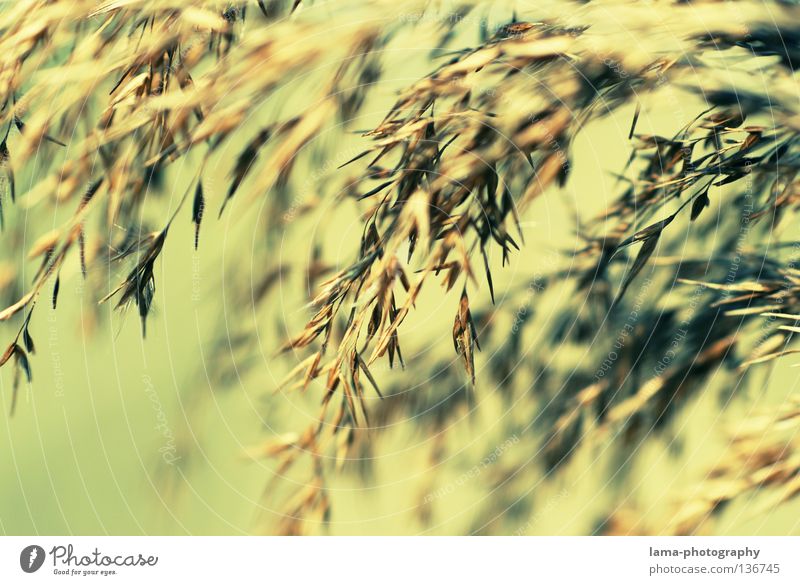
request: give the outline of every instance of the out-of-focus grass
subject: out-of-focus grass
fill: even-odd
[[[63,279],[59,310],[36,315],[30,330],[38,345],[33,385],[21,395],[15,417],[0,416],[0,530],[7,534],[47,533],[60,534],[234,534],[270,531],[278,519],[270,509],[277,501],[262,493],[274,470],[273,464],[247,458],[244,451],[266,436],[302,428],[314,414],[318,396],[271,395],[276,382],[286,370],[272,355],[280,330],[261,330],[262,362],[231,388],[220,389],[202,375],[210,351],[226,351],[208,344],[217,321],[232,300],[224,276],[229,269],[246,274],[255,269],[246,261],[259,221],[254,213],[243,219],[205,222],[199,252],[191,253],[192,228],[187,221],[178,222],[158,266],[155,311],[143,341],[136,314],[121,315],[104,308],[105,318],[94,326],[76,267]],[[349,472],[329,477],[333,510],[330,524],[317,531],[334,534],[401,534],[422,532],[418,507],[421,491],[429,490],[434,503],[429,533],[460,534],[473,530],[483,504],[500,493],[490,489],[493,465],[465,477],[504,436],[505,407],[492,388],[483,386],[476,395],[475,415],[462,418],[449,434],[446,447],[451,456],[439,469],[432,486],[425,481],[429,440],[408,421],[381,433],[374,475],[365,479]],[[622,499],[613,484],[615,461],[600,443],[583,444],[559,481],[531,485],[532,512],[516,521],[517,530],[529,534],[584,534],[594,529],[599,516],[615,508],[636,507],[654,527],[669,516],[676,496],[692,489],[723,451],[726,424],[749,413],[744,403],[722,412],[711,391],[691,402],[680,417],[678,436],[685,448],[679,454],[661,439],[650,440],[628,472],[629,495]],[[547,257],[541,250],[572,246],[569,208],[576,201],[586,213],[605,207],[612,197],[613,181],[604,170],[619,168],[628,154],[624,144],[631,111],[624,110],[592,127],[576,142],[576,171],[564,193],[539,200],[529,214],[527,249],[513,258],[512,265],[497,273],[498,299],[505,288],[522,285]],[[722,517],[716,531],[727,534],[796,534],[798,503],[783,507],[779,513],[759,513],[756,500],[737,501]],[[439,294],[424,295],[402,329],[408,339],[426,339],[432,347],[447,346],[447,317],[438,313]],[[326,249],[348,260],[348,233],[359,228],[353,208],[307,220],[311,230],[320,229]],[[778,362],[767,382],[755,375],[746,391],[764,405],[779,402],[798,387],[790,359]],[[304,315],[296,282],[287,281],[280,289],[274,309],[287,329],[302,326]],[[274,251],[284,262],[308,257],[312,239],[296,233]],[[505,450],[497,462],[527,464],[533,456],[518,443]],[[3,405],[10,404],[10,373],[0,372]],[[181,193],[185,180],[174,175],[175,193]],[[654,129],[670,120],[640,120]],[[285,493],[293,491],[291,480],[277,488]],[[91,335],[81,329],[95,327]]]

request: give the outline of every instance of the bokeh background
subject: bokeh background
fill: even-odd
[[[62,272],[58,308],[38,311],[29,328],[37,346],[33,383],[22,388],[14,416],[9,416],[12,371],[0,369],[0,395],[5,412],[0,418],[0,531],[5,534],[274,534],[282,518],[281,502],[303,487],[303,472],[276,477],[276,463],[259,455],[263,443],[303,428],[317,416],[322,385],[312,385],[305,394],[275,390],[297,360],[276,353],[287,336],[300,330],[308,317],[308,266],[317,261],[335,269],[353,259],[361,229],[358,204],[342,198],[340,165],[360,151],[363,140],[358,131],[376,125],[401,88],[428,72],[435,34],[422,23],[398,36],[386,49],[382,77],[359,116],[344,133],[319,136],[299,163],[283,234],[267,243],[261,235],[266,215],[276,212],[267,205],[234,202],[221,219],[211,212],[202,227],[199,250],[192,250],[193,227],[186,212],[179,218],[156,268],[156,296],[145,339],[135,309],[125,313],[99,303],[74,261]],[[326,476],[332,507],[328,523],[311,523],[311,534],[462,534],[485,531],[506,534],[592,534],[610,510],[636,515],[643,531],[666,522],[680,497],[691,493],[725,451],[728,434],[757,409],[778,405],[798,391],[797,360],[783,359],[751,376],[736,393],[745,399],[725,405],[719,387],[731,380],[712,376],[707,389],[684,407],[670,437],[656,435],[641,445],[635,458],[622,462],[609,447],[611,438],[586,441],[557,479],[528,473],[530,490],[512,498],[505,518],[484,515],[489,502],[505,497],[501,474],[531,466],[537,452],[526,436],[538,431],[519,422],[515,407],[480,377],[489,355],[477,355],[478,384],[470,402],[450,425],[442,444],[411,419],[374,432],[369,474],[353,471],[357,464]],[[506,302],[506,293],[527,286],[538,275],[569,263],[569,252],[578,246],[575,223],[602,211],[620,193],[616,177],[629,156],[628,136],[634,105],[586,127],[574,144],[573,172],[564,189],[552,189],[521,217],[526,245],[502,268],[496,249],[492,257],[498,306]],[[402,327],[408,372],[433,352],[461,367],[450,345],[451,309],[460,290],[446,294],[430,286]],[[772,510],[767,502],[748,496],[727,507],[712,531],[721,534],[799,534],[800,502]],[[699,99],[669,85],[644,100],[639,126],[643,132],[671,134],[685,122],[661,104],[678,102],[691,117],[704,109]],[[166,218],[195,177],[191,168],[174,165],[154,193]],[[290,82],[284,100],[253,108],[253,124],[300,108],[314,77]],[[28,217],[23,206],[11,217],[26,226],[20,247],[2,252],[4,262],[18,265],[35,236],[53,226],[40,215]],[[245,144],[244,136],[231,142],[204,178],[206,190],[219,202],[228,180],[229,159]],[[266,263],[289,265],[293,270],[281,275],[267,305],[251,308],[249,295]],[[570,289],[566,286],[531,296],[539,319],[557,313]],[[125,274],[123,270],[88,274],[109,292]],[[421,376],[408,391],[437,395],[437,381]],[[569,348],[550,348],[561,363],[587,359]],[[510,9],[495,9],[492,25],[508,21]],[[429,465],[433,448],[447,453],[433,471]],[[396,373],[378,365],[375,377],[384,381]],[[299,213],[311,201],[321,203],[309,213]],[[18,179],[23,186],[35,180],[32,174]],[[489,291],[476,293],[486,303]],[[328,4],[312,10],[336,10]]]

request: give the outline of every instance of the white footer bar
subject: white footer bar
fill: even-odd
[[[800,537],[553,537],[317,537],[297,538],[275,537],[1,537],[0,542],[0,583],[167,583],[177,583],[186,578],[201,579],[201,584],[229,580],[233,583],[297,583],[365,585],[403,585],[493,583],[649,583],[800,583]]]

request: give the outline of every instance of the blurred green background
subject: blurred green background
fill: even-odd
[[[259,274],[265,260],[299,265],[301,272],[318,244],[325,250],[325,260],[336,267],[350,260],[361,229],[357,208],[351,201],[336,207],[326,185],[336,166],[354,155],[362,139],[353,133],[350,145],[335,137],[322,137],[316,147],[335,164],[301,161],[298,191],[300,202],[321,195],[326,202],[310,216],[291,221],[282,237],[265,248],[261,234],[265,212],[234,203],[220,220],[210,213],[202,228],[199,251],[192,251],[193,228],[186,209],[175,225],[157,267],[154,308],[144,340],[135,310],[119,314],[110,303],[98,309],[74,262],[62,275],[58,309],[52,310],[45,293],[30,328],[38,349],[32,359],[33,385],[22,387],[14,417],[9,417],[12,371],[0,369],[0,395],[5,412],[0,418],[0,532],[7,534],[243,534],[275,532],[281,499],[300,489],[301,474],[270,484],[276,464],[249,455],[262,441],[284,433],[301,431],[316,415],[321,392],[315,385],[304,395],[273,392],[292,362],[274,355],[287,333],[299,331],[308,315],[300,273],[279,282],[265,317],[240,310],[250,283]],[[375,473],[367,479],[352,473],[328,473],[332,520],[311,530],[323,534],[462,534],[471,531],[486,501],[497,496],[490,486],[491,468],[470,477],[470,471],[510,436],[504,430],[507,404],[488,386],[477,390],[474,415],[461,418],[447,436],[449,456],[432,481],[427,464],[432,440],[408,421],[376,434]],[[634,507],[655,525],[671,515],[676,497],[691,490],[725,450],[726,433],[755,408],[779,404],[799,389],[795,360],[787,358],[751,377],[743,399],[721,410],[713,384],[682,411],[678,433],[686,447],[679,455],[662,439],[651,439],[633,465],[624,496],[607,480],[614,458],[596,442],[585,443],[557,482],[532,483],[533,512],[516,525],[525,534],[585,534],[593,531],[600,516],[616,508]],[[502,270],[494,257],[497,295],[527,284],[534,273],[547,271],[557,249],[574,247],[572,209],[589,218],[617,196],[611,171],[620,171],[629,153],[626,143],[633,106],[588,127],[576,142],[573,172],[566,189],[547,193],[523,218],[527,246]],[[427,48],[412,37],[400,37],[385,56],[384,78],[354,127],[367,128],[379,120],[399,89],[427,71]],[[400,330],[412,353],[433,347],[449,357],[454,290],[445,299],[431,286]],[[725,534],[796,534],[800,502],[770,512],[758,498],[738,502],[726,510],[714,531]],[[168,173],[163,195],[165,217],[194,176],[180,165]],[[240,355],[223,341],[251,325],[259,333],[248,338],[249,359],[241,377],[236,375]],[[639,125],[654,132],[676,130],[672,112],[652,117],[646,107]],[[227,169],[222,165],[204,180],[215,206],[227,184]],[[530,457],[528,442],[511,442],[498,459],[523,465]],[[420,522],[420,494],[432,489],[435,496],[431,526]],[[223,385],[208,369],[210,363],[226,363],[235,374]],[[560,299],[557,293],[536,301],[539,312],[554,311]],[[111,289],[123,275],[89,274]],[[31,224],[23,251],[48,226]],[[691,116],[703,109],[684,95],[677,95]],[[4,338],[13,335],[19,324],[13,321],[1,327]],[[275,113],[267,106],[258,115],[267,118]],[[14,221],[28,221],[23,211],[18,211]]]

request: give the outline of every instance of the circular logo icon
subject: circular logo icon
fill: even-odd
[[[23,549],[20,555],[20,565],[22,570],[27,573],[32,573],[38,570],[43,564],[45,560],[45,551],[41,546],[35,545],[30,545]]]

